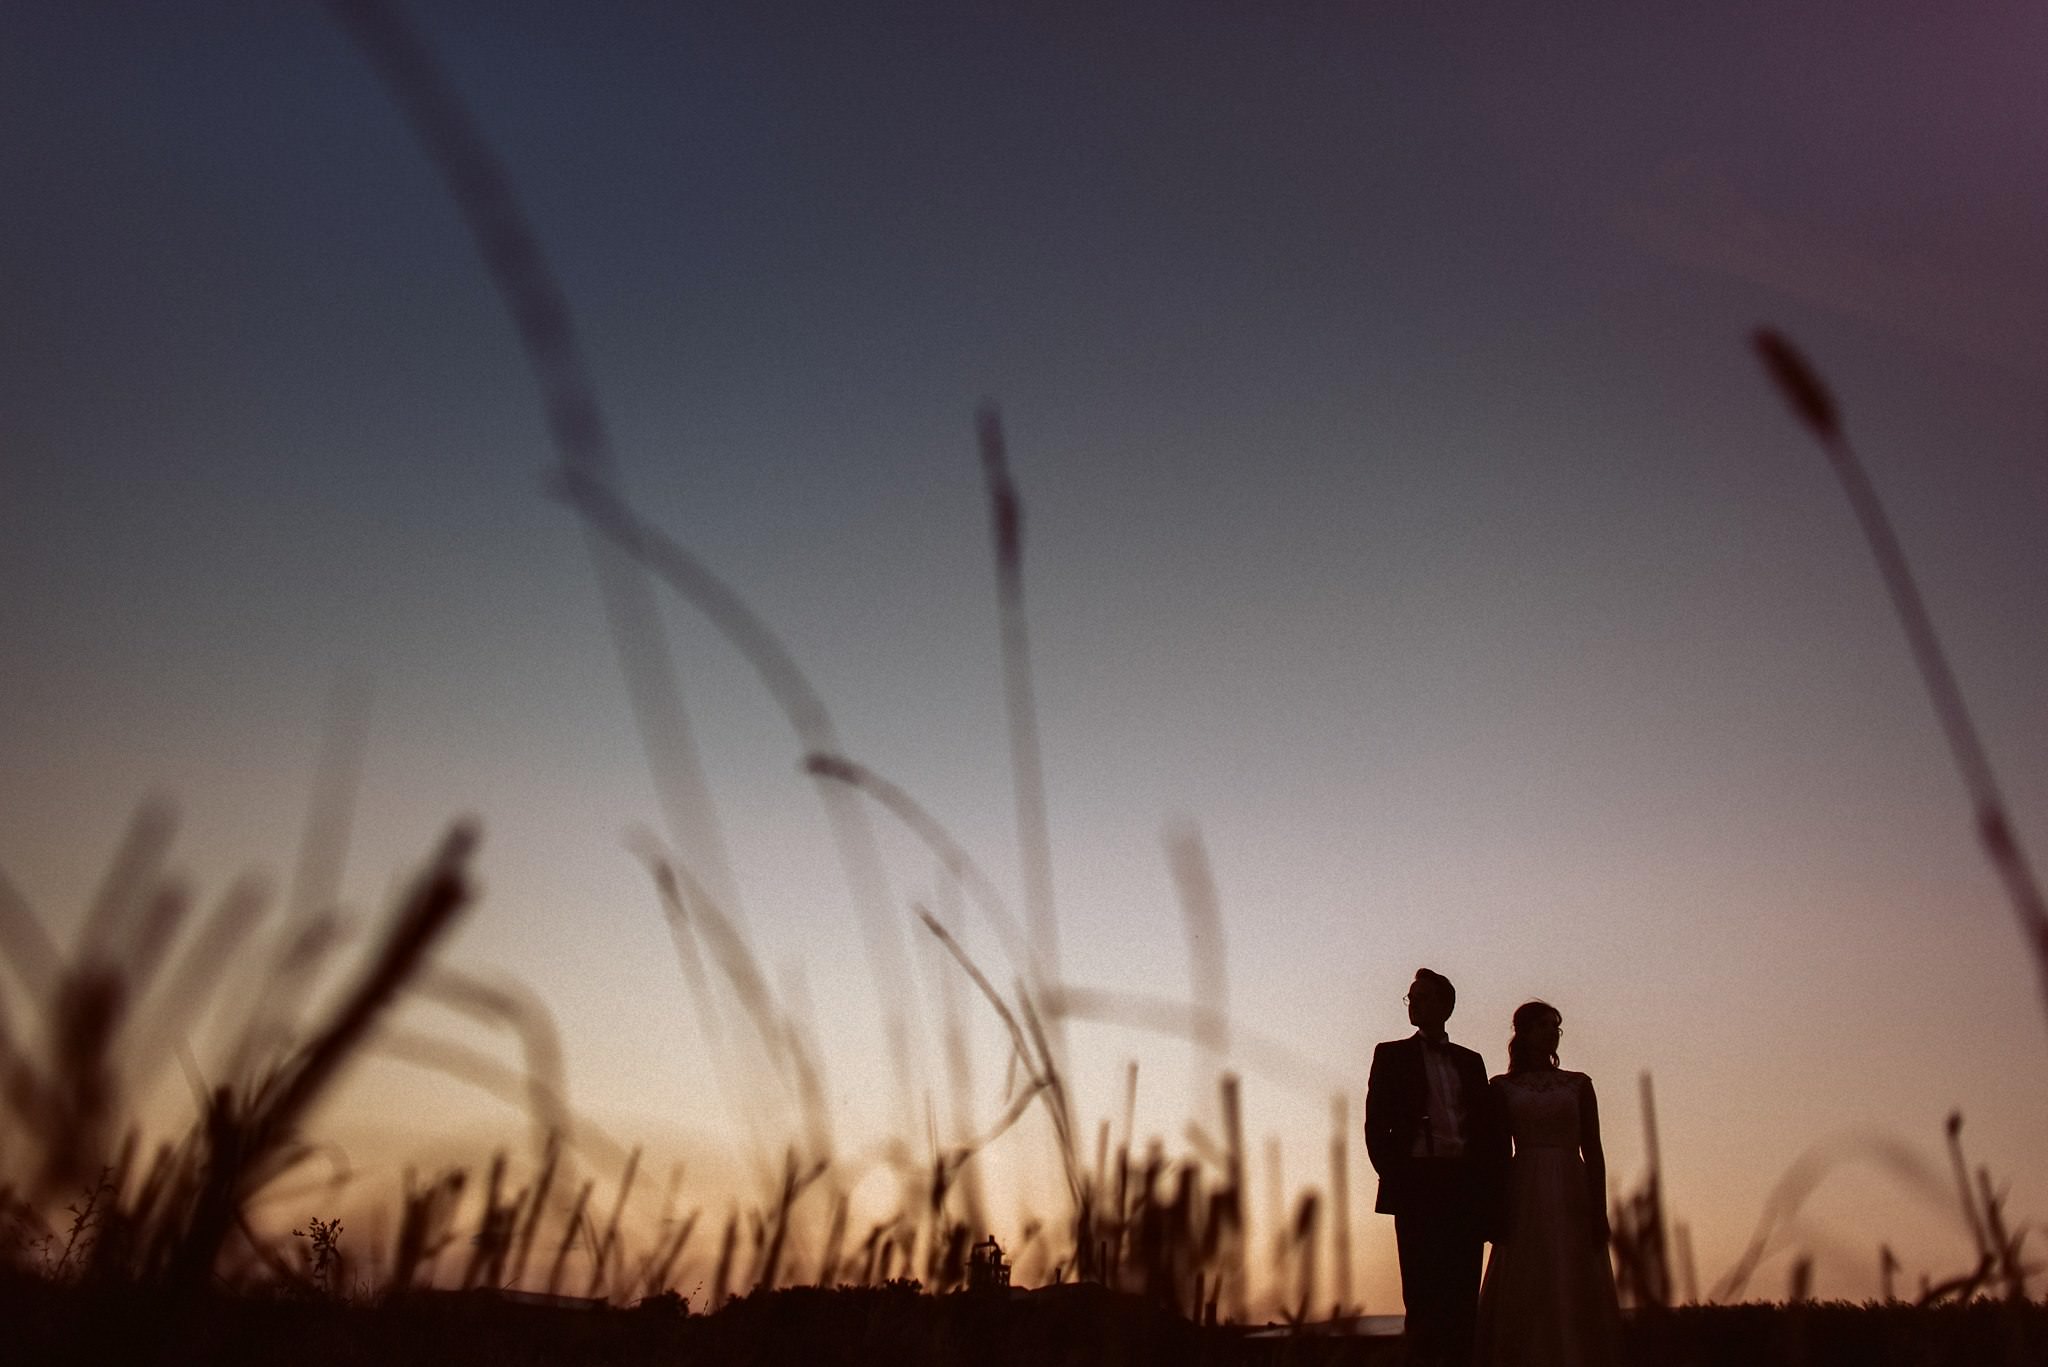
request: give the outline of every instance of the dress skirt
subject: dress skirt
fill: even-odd
[[[1474,1359],[1478,1367],[1618,1367],[1621,1351],[1620,1319],[1612,1271],[1605,1242],[1597,1236],[1585,1165],[1575,1147],[1539,1146],[1519,1149],[1510,1163],[1502,1237],[1493,1244],[1481,1291]]]

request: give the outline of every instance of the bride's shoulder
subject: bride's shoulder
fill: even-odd
[[[1533,1068],[1501,1074],[1492,1079],[1492,1086],[1511,1088],[1540,1093],[1550,1093],[1571,1089],[1590,1089],[1590,1078],[1585,1074],[1559,1068]]]

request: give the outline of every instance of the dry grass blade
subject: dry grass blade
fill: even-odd
[[[665,1243],[656,1245],[643,1260],[642,1269],[637,1279],[643,1297],[652,1297],[669,1288],[670,1278],[674,1268],[695,1229],[700,1213],[693,1211],[683,1219]]]
[[[1053,896],[1052,865],[1045,787],[1023,596],[1023,505],[1011,475],[999,409],[986,401],[977,412],[977,435],[988,491],[995,550],[1002,659],[1011,748],[1016,816],[1026,919],[1030,931],[1034,962],[1044,968],[1037,986],[1058,981],[1060,974],[1059,934]]]
[[[1251,1281],[1251,1247],[1245,1235],[1245,1116],[1243,1112],[1243,1093],[1236,1074],[1226,1073],[1219,1087],[1223,1101],[1223,1190],[1214,1195],[1214,1211],[1209,1219],[1222,1236],[1219,1252],[1223,1261],[1223,1280],[1218,1288],[1226,1315],[1242,1319]]]
[[[1015,969],[1028,974],[1033,954],[1017,921],[991,879],[942,824],[903,789],[864,766],[833,753],[811,753],[804,763],[809,773],[865,792],[918,837],[982,910]]]
[[[1208,1079],[1218,1074],[1228,1043],[1229,1008],[1223,922],[1219,898],[1208,855],[1198,827],[1191,820],[1170,825],[1164,835],[1166,853],[1177,891],[1189,947],[1191,1000],[1205,1004],[1209,1009],[1189,1022],[1197,1031],[1196,1095],[1202,1095]]]
[[[430,1274],[434,1262],[452,1238],[453,1218],[466,1181],[461,1172],[447,1172],[422,1189],[415,1190],[413,1174],[407,1172],[400,1225],[396,1241],[391,1286],[402,1291],[418,1284],[423,1275]]]
[[[1838,410],[1830,392],[1803,355],[1782,335],[1771,329],[1760,329],[1753,335],[1753,343],[1765,367],[1797,415],[1825,442],[1840,439],[1841,433]]]
[[[530,1072],[514,1068],[481,1052],[455,1042],[409,1030],[388,1028],[378,1031],[373,1048],[379,1056],[433,1071],[469,1086],[512,1107],[526,1110],[531,1120],[545,1114],[561,1117],[560,1137],[566,1138],[574,1149],[599,1162],[613,1166],[623,1162],[629,1148],[595,1123],[571,1114],[565,1097],[553,1093]],[[544,1163],[556,1133],[544,1134],[538,1148]]]
[[[1020,988],[1018,1010],[1014,1012],[952,935],[922,908],[917,914],[929,932],[941,943],[991,1005],[1012,1041],[1013,1057],[1024,1069],[1034,1095],[1042,1096],[1046,1112],[1054,1128],[1057,1148],[1069,1192],[1077,1212],[1085,1208],[1085,1184],[1078,1167],[1079,1160],[1069,1100],[1057,1065],[1027,988]]]
[[[1874,556],[1927,691],[1971,799],[1981,844],[2003,883],[2035,962],[2044,1011],[2048,1013],[2048,902],[2016,837],[1999,785],[1918,588],[1902,546],[1872,482],[1842,430],[1831,398],[1813,368],[1785,338],[1768,328],[1755,334],[1755,345],[1766,366],[1798,414],[1813,431],[1833,467]]]
[[[509,1279],[516,1285],[522,1281],[549,1195],[560,1171],[561,1136],[550,1136],[541,1166],[528,1197],[514,1237]]]
[[[698,949],[688,907],[676,871],[667,855],[651,837],[644,834],[632,842],[653,879],[685,981],[698,1012],[704,1043],[716,1056],[722,1055],[723,1029],[711,995],[711,986]]]
[[[566,469],[557,484],[561,493],[592,527],[704,614],[744,657],[786,718],[806,753],[836,753],[841,747],[825,703],[779,637],[745,600],[687,549],[638,516],[608,483],[586,471]],[[892,899],[873,832],[862,806],[841,788],[812,773],[855,904],[865,948],[884,1006],[884,1025],[904,1119],[908,1119],[914,1079],[906,1014],[910,997],[900,941],[887,909]]]
[[[686,924],[702,936],[770,1058],[780,1071],[786,1061],[787,1037],[774,996],[745,937],[721,912],[705,890],[683,869],[671,868],[670,873],[683,894],[683,903],[695,907]]]
[[[262,1109],[263,1126],[272,1136],[288,1132],[361,1044],[376,1019],[421,970],[434,943],[445,934],[473,895],[466,868],[480,836],[474,826],[465,822],[452,829],[404,903],[372,963],[336,1011],[325,1030],[315,1037],[291,1064]]]
[[[147,992],[164,960],[183,927],[192,907],[192,892],[182,881],[167,878],[144,903],[140,914],[131,928],[126,942],[118,947],[118,960],[114,967],[128,986],[131,997],[139,999]]]
[[[710,896],[684,868],[665,863],[657,853],[651,855],[676,934],[700,935],[761,1043],[776,1076],[798,1106],[805,1127],[810,1154],[821,1157],[832,1152],[831,1129],[821,1071],[801,1029],[771,989],[744,934],[725,917]]]
[[[42,1139],[44,1159],[39,1184],[45,1193],[77,1186],[101,1160],[106,1148],[116,1097],[114,1049],[128,999],[119,974],[99,966],[80,966],[59,984],[54,1003],[51,1055],[47,1072],[35,1091],[39,1113],[31,1127]]]
[[[1037,1079],[1013,1097],[1003,1113],[989,1128],[971,1140],[956,1147],[956,1155],[961,1163],[975,1155],[1006,1133],[1021,1117],[1029,1104],[1047,1084],[1044,1079]]]
[[[1121,1025],[1196,1043],[1228,1032],[1234,1053],[1260,1075],[1320,1096],[1349,1085],[1349,1079],[1312,1061],[1281,1044],[1220,1019],[1208,1006],[1133,992],[1061,984],[1043,993],[1047,1013],[1065,1019],[1080,1019]]]
[[[727,1033],[714,985],[703,961],[689,898],[685,893],[680,872],[665,848],[643,831],[628,839],[652,877],[697,1020],[699,1031],[718,1087],[728,1109],[740,1119],[746,1131],[748,1151],[758,1151],[765,1142],[757,1095],[746,1083],[733,1050],[727,1047]]]
[[[1354,1285],[1350,1220],[1348,1141],[1351,1130],[1347,1097],[1341,1092],[1332,1097],[1332,1135],[1330,1143],[1331,1170],[1330,1174],[1331,1218],[1333,1237],[1333,1316],[1341,1317],[1349,1312]]]
[[[291,1042],[291,1030],[329,957],[342,947],[350,932],[333,913],[318,913],[300,926],[282,926],[282,939],[260,979],[263,988],[245,1005],[245,1022],[235,1036],[226,1076],[252,1087],[275,1067]]]
[[[494,1154],[484,1190],[483,1206],[477,1221],[476,1232],[470,1238],[471,1254],[457,1284],[465,1289],[494,1284],[501,1270],[514,1231],[513,1220],[517,1204],[506,1204],[500,1200],[506,1173],[505,1153],[501,1150]]]
[[[1939,1175],[1926,1165],[1919,1154],[1898,1140],[1880,1136],[1850,1138],[1816,1145],[1800,1156],[1779,1178],[1767,1200],[1749,1244],[1735,1264],[1709,1294],[1712,1301],[1726,1301],[1741,1294],[1763,1260],[1777,1245],[1776,1236],[1785,1228],[1811,1194],[1831,1172],[1850,1159],[1862,1159],[1872,1163],[1932,1208],[1948,1208],[1948,1198]]]
[[[1618,1287],[1625,1303],[1640,1308],[1666,1309],[1673,1301],[1674,1283],[1664,1207],[1661,1151],[1651,1074],[1646,1071],[1639,1076],[1640,1107],[1643,1120],[1646,1169],[1641,1187],[1635,1192],[1618,1195],[1612,1202],[1610,1243]]]
[[[1301,1196],[1293,1223],[1292,1240],[1299,1278],[1294,1321],[1298,1324],[1306,1323],[1315,1300],[1317,1281],[1317,1252],[1319,1244],[1318,1232],[1321,1212],[1318,1196],[1312,1191]]]
[[[4,874],[0,874],[0,959],[13,969],[16,978],[39,1008],[46,1008],[49,988],[63,977],[63,957],[30,906]]]
[[[733,1262],[737,1246],[739,1227],[737,1212],[728,1215],[721,1241],[711,1293],[710,1306],[714,1310],[725,1303],[730,1285]]]
[[[187,1029],[208,1004],[213,989],[258,924],[265,909],[266,891],[261,882],[246,878],[237,882],[208,916],[151,1005],[151,1012],[136,1028],[137,1046],[132,1056],[129,1074],[131,1086],[143,1086],[176,1048],[182,1046]]]
[[[587,1178],[581,1185],[563,1224],[563,1232],[556,1248],[545,1283],[545,1294],[552,1295],[557,1293],[566,1268],[568,1258],[579,1233],[587,1224],[586,1213],[595,1184]]]
[[[427,47],[386,0],[328,0],[329,10],[381,78],[427,155],[441,173],[476,243],[478,253],[503,299],[542,395],[548,426],[563,469],[604,481],[613,477],[612,445],[575,331],[570,310],[500,161]],[[614,642],[659,800],[679,846],[717,890],[724,905],[739,907],[722,833],[701,770],[657,604],[640,570],[593,529],[586,532]]]
[[[959,978],[939,960],[933,966],[940,1001],[942,1052],[951,1110],[951,1122],[955,1143],[965,1143],[973,1130],[973,1065],[963,1013]],[[967,1221],[975,1230],[987,1230],[988,1224],[980,1166],[967,1167],[960,1186]],[[962,892],[956,879],[947,879],[940,884],[938,920],[950,926],[958,925]],[[934,954],[944,954],[934,941]],[[921,915],[926,911],[920,906],[914,909]]]
[[[710,621],[747,662],[807,749],[837,750],[836,733],[822,698],[775,631],[748,605],[743,596],[687,548],[635,513],[609,482],[587,470],[570,467],[559,472],[554,490],[594,529],[643,566]]]
[[[1014,1058],[1024,1069],[1034,1089],[1044,1088],[1045,1079],[1039,1070],[1024,1032],[1007,1002],[949,932],[924,910],[917,913],[927,929],[947,951],[989,1003],[1010,1037]]]
[[[512,1031],[520,1042],[526,1071],[526,1102],[534,1126],[536,1154],[544,1151],[550,1135],[570,1130],[566,1071],[558,1031],[544,1002],[534,992],[514,982],[490,982],[440,966],[430,966],[421,976],[418,992],[486,1024],[502,1026]]]
[[[630,1154],[616,1191],[613,1205],[603,1233],[598,1239],[593,1252],[591,1275],[586,1295],[595,1296],[609,1283],[611,1263],[618,1251],[621,1221],[628,1198],[637,1176],[642,1151],[636,1147]]]
[[[226,1238],[240,1223],[249,1197],[302,1159],[308,1152],[296,1135],[306,1114],[361,1051],[375,1025],[422,970],[435,943],[445,934],[472,896],[467,867],[479,837],[474,825],[457,823],[397,909],[377,953],[319,1030],[269,1080],[246,1096],[218,1088],[206,1107],[203,1172],[195,1178],[189,1213],[170,1256],[172,1284],[190,1292],[210,1277]]]
[[[795,1207],[805,1192],[825,1173],[827,1166],[822,1160],[801,1172],[794,1151],[785,1151],[783,1177],[776,1202],[767,1219],[766,1237],[757,1241],[757,1263],[751,1280],[756,1289],[769,1289],[775,1286],[780,1276],[785,1249],[794,1218]]]
[[[89,909],[78,939],[78,961],[83,965],[110,963],[133,938],[136,925],[150,899],[160,890],[163,866],[175,831],[176,820],[169,802],[156,798],[143,803],[134,816],[105,878]]]
[[[1963,1217],[1971,1233],[1973,1245],[1981,1257],[1990,1254],[1991,1248],[1989,1237],[1974,1200],[1959,1137],[1964,1119],[1958,1110],[1950,1113],[1945,1126],[1946,1144],[1951,1163],[1953,1178],[1957,1185]]]
[[[819,1254],[816,1274],[812,1279],[814,1284],[830,1288],[836,1284],[840,1269],[840,1261],[850,1213],[850,1198],[843,1192],[834,1195],[826,1236]]]
[[[1059,1059],[1031,993],[1020,984],[1018,1008],[1027,1032],[1038,1052],[1041,1076],[1047,1089],[1047,1112],[1054,1125],[1057,1150],[1072,1201],[1077,1211],[1086,1204],[1087,1190],[1070,1094],[1063,1078]]]
[[[337,906],[346,862],[370,721],[370,693],[367,684],[348,680],[337,683],[316,765],[312,795],[284,911],[290,925],[301,925]]]

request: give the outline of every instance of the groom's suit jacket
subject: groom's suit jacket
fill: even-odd
[[[1491,1201],[1505,1144],[1489,1095],[1485,1065],[1478,1052],[1447,1042],[1442,1047],[1450,1058],[1459,1083],[1464,1120],[1464,1158],[1454,1160],[1415,1157],[1415,1141],[1428,1127],[1429,1093],[1421,1038],[1412,1036],[1376,1046],[1367,1090],[1365,1131],[1369,1158],[1380,1178],[1375,1210],[1387,1214],[1436,1214],[1426,1207],[1441,1203],[1444,1184],[1420,1168],[1453,1163],[1458,1171],[1456,1203],[1474,1216],[1484,1212]]]

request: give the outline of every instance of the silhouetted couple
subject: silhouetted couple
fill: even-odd
[[[1614,1367],[1620,1354],[1619,1314],[1607,1246],[1604,1163],[1594,1091],[1587,1075],[1558,1068],[1561,1015],[1545,1002],[1531,1001],[1514,1012],[1508,1071],[1489,1082],[1481,1054],[1450,1042],[1445,1027],[1455,1005],[1455,989],[1447,977],[1420,968],[1405,999],[1415,1035],[1378,1045],[1370,1073],[1365,1122],[1368,1155],[1380,1178],[1376,1211],[1394,1215],[1411,1363],[1425,1367]],[[1482,1243],[1494,1245],[1481,1282]]]

